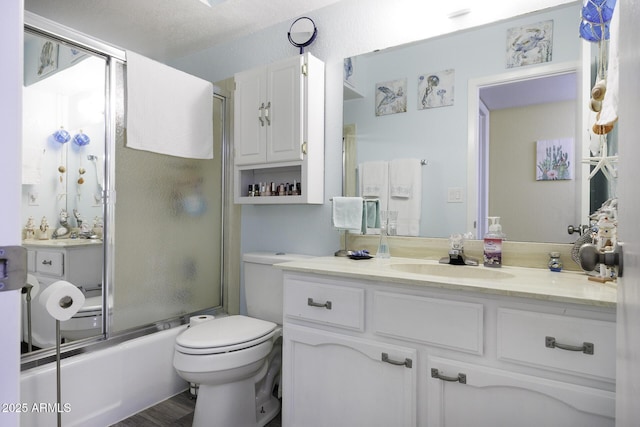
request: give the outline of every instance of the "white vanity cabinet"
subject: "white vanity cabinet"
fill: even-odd
[[[283,426],[365,425],[370,426],[570,426],[613,426],[615,402],[615,308],[604,304],[600,306],[513,296],[508,293],[454,290],[438,283],[392,284],[393,280],[347,277],[294,270],[285,269],[284,286]]]
[[[103,246],[101,242],[80,244],[71,243],[65,244],[54,241],[50,243],[23,243],[27,250],[27,263],[29,272],[35,275],[39,281],[48,284],[61,280],[67,281],[77,286],[81,286],[86,289],[97,288],[102,285]]]
[[[415,426],[416,388],[417,375],[414,366],[418,351],[409,347],[379,343],[372,340],[361,339],[301,326],[289,326],[285,328],[287,339],[285,348],[287,364],[283,378],[283,403],[285,418],[282,425],[297,426]]]
[[[58,281],[63,280],[82,288],[86,297],[102,295],[103,254],[103,243],[99,241],[72,239],[57,239],[59,240],[24,241],[23,245],[27,250],[27,270],[36,277],[40,286],[40,293],[35,295],[32,299],[31,304],[32,342],[34,346],[41,348],[51,347],[56,344],[56,334],[55,323],[50,315],[44,309],[39,302],[39,296],[49,286]],[[29,342],[28,329],[29,320],[26,299],[23,297],[22,326],[22,337],[24,342]]]
[[[579,385],[570,382],[554,380],[510,370],[494,368],[473,363],[467,363],[446,358],[430,357],[428,361],[432,378],[428,381],[427,400],[428,426],[516,426],[520,427],[561,426],[599,427],[614,426],[615,394],[611,391]]]
[[[324,180],[324,63],[307,53],[265,66],[235,74],[234,121],[235,202],[259,204],[298,203],[322,203]],[[248,186],[261,183],[271,184],[300,183],[301,190],[300,195],[248,197]]]
[[[357,287],[342,287],[331,284],[294,278],[285,280],[284,303],[285,320],[284,324],[283,405],[283,425],[294,426],[415,426],[417,392],[416,391],[417,373],[414,365],[417,360],[417,350],[409,346],[382,343],[353,333],[364,331],[364,304],[365,290]]]

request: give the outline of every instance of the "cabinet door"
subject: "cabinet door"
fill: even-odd
[[[302,160],[303,127],[304,117],[304,77],[302,73],[303,57],[299,56],[268,66],[268,98],[265,111],[267,124],[266,128],[267,136],[267,161],[271,163],[280,162]]]
[[[291,426],[322,427],[348,426],[387,427],[416,426],[416,350],[307,328],[285,324],[284,333],[283,376],[283,425]]]
[[[559,381],[549,380],[507,371],[433,357],[429,358],[428,399],[428,426],[448,426],[452,427],[465,426],[521,427],[560,426],[602,427],[614,426],[615,392],[580,386]],[[436,378],[436,375],[447,379]]]
[[[68,270],[66,273],[66,279],[77,286],[81,286],[87,289],[95,288],[102,285],[103,248],[103,244],[93,244],[79,247],[69,248],[67,252]]]
[[[241,72],[235,76],[234,119],[234,144],[235,150],[234,161],[236,165],[258,164],[266,162],[266,123],[264,115],[267,95],[267,82],[265,68]]]

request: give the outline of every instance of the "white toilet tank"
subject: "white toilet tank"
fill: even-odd
[[[243,254],[244,288],[248,316],[281,324],[283,323],[283,275],[282,270],[273,267],[274,264],[312,257],[307,255],[267,252],[254,252]]]

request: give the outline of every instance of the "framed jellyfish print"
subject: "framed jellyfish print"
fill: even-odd
[[[454,105],[454,99],[455,70],[448,69],[442,71],[420,75],[418,78],[418,93],[417,106],[419,110]]]
[[[506,68],[511,68],[547,62],[552,61],[553,24],[553,20],[549,20],[533,24],[519,27],[514,27],[507,30],[506,45]]]
[[[399,113],[403,113],[407,111],[407,78],[378,83],[376,84],[375,93],[375,115],[380,116]]]

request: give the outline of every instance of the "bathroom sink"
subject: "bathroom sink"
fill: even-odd
[[[445,264],[421,264],[408,263],[404,264],[391,264],[390,268],[394,270],[409,273],[458,278],[483,279],[504,279],[514,277],[512,274],[497,270],[486,268],[471,266],[457,266]]]

